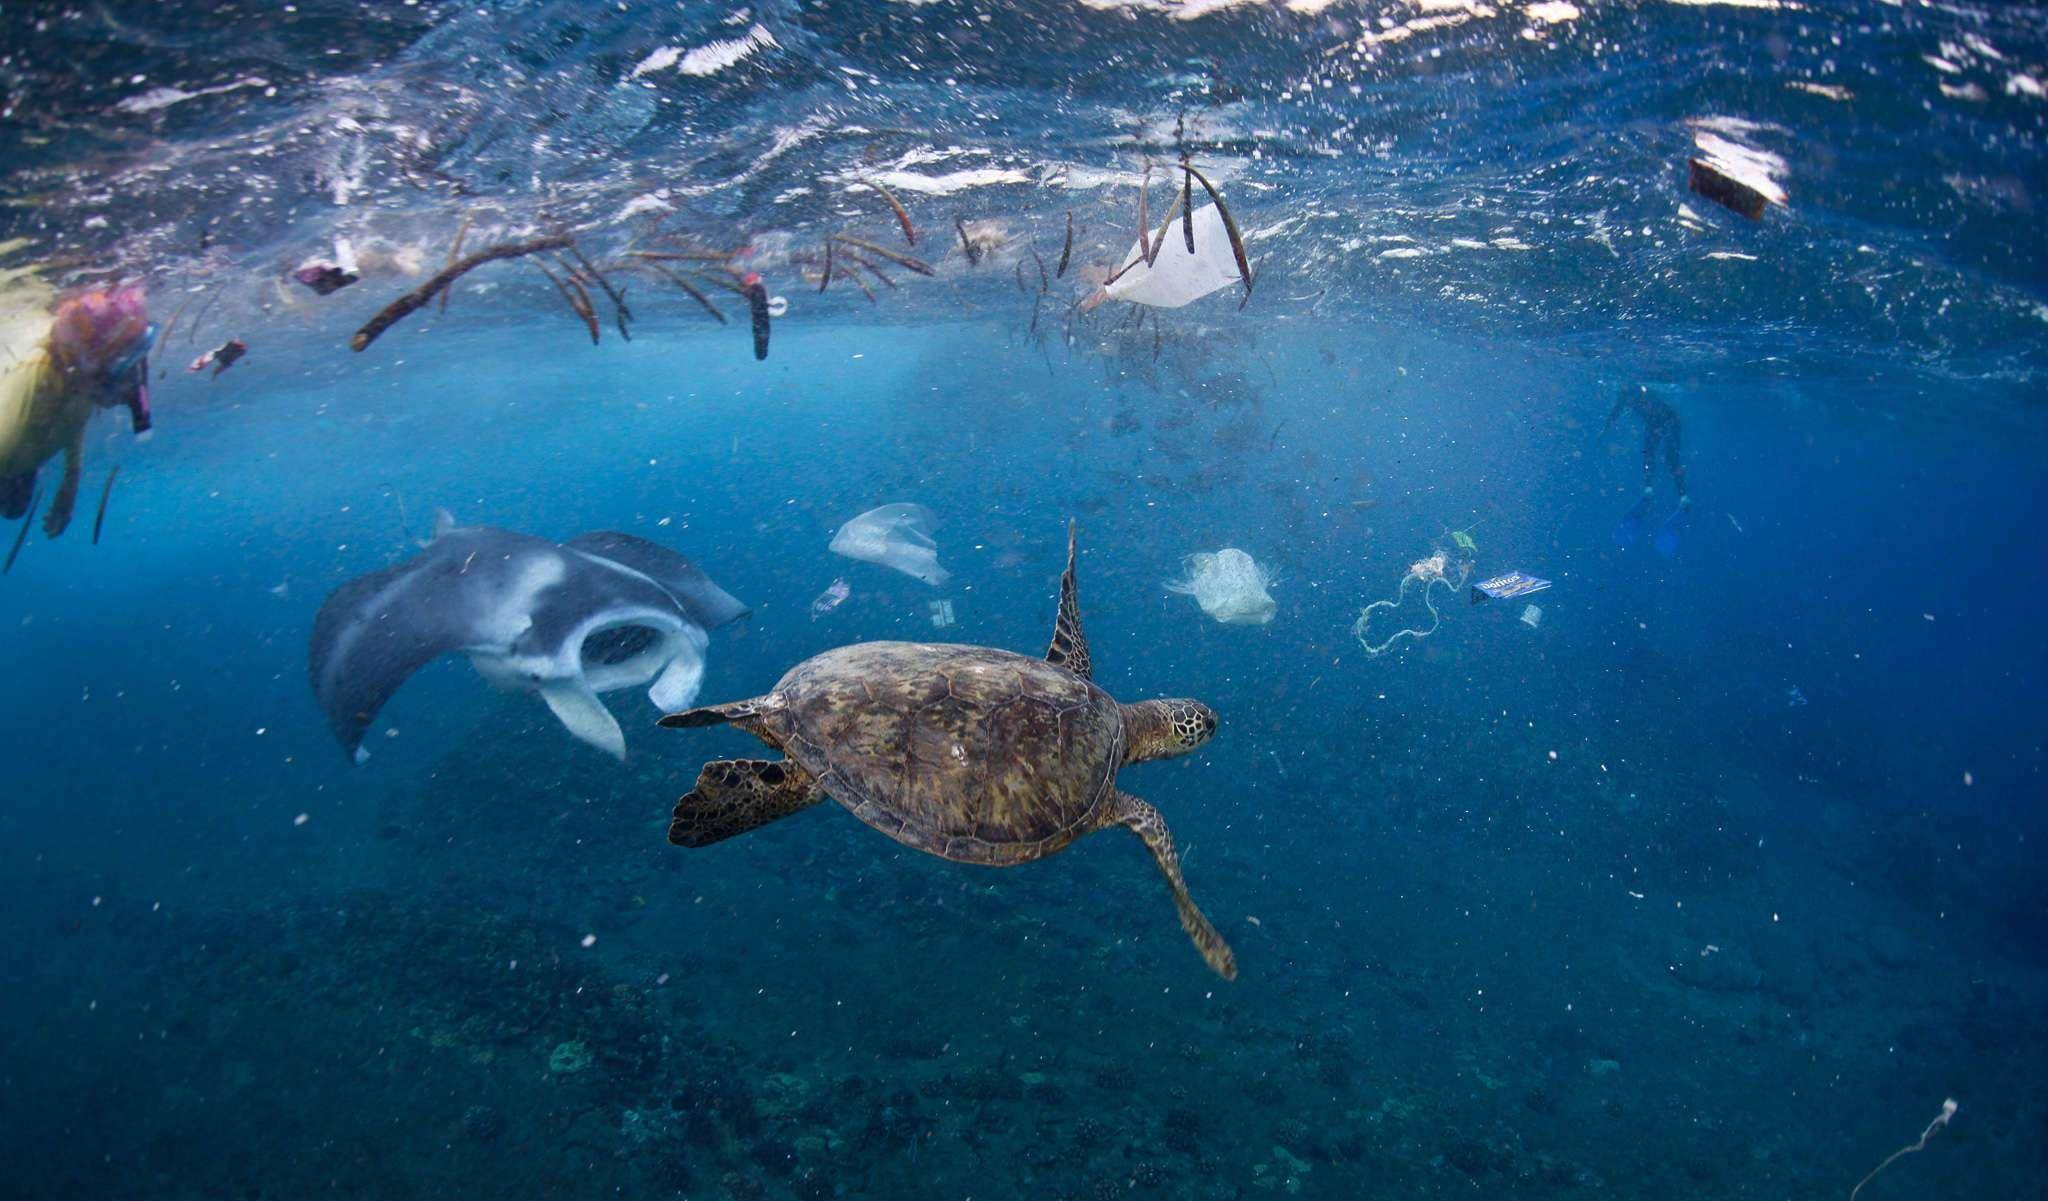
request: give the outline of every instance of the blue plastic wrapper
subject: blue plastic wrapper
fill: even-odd
[[[1510,599],[1530,595],[1551,588],[1552,581],[1536,577],[1520,571],[1512,571],[1480,581],[1471,587],[1471,603],[1476,605],[1490,599]]]

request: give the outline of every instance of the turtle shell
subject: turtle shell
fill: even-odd
[[[1095,813],[1108,795],[1125,746],[1118,703],[1090,682],[1049,662],[995,649],[961,645],[873,642],[834,649],[797,665],[776,685],[767,722],[790,756],[816,777],[827,793],[871,826],[917,849],[962,862],[1005,864],[1035,859],[1059,849],[1093,827]]]

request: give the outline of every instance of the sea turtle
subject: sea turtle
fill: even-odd
[[[907,846],[958,862],[1008,866],[1041,858],[1100,828],[1123,825],[1142,839],[1168,883],[1182,925],[1210,967],[1228,980],[1237,975],[1233,954],[1187,893],[1171,835],[1156,808],[1116,788],[1117,771],[1128,764],[1178,756],[1202,747],[1217,728],[1214,712],[1197,700],[1165,698],[1122,706],[1094,683],[1076,602],[1073,527],[1071,522],[1056,631],[1044,660],[973,645],[867,642],[830,650],[796,665],[766,696],[667,715],[659,724],[672,729],[734,724],[787,756],[781,760],[719,760],[708,763],[675,808],[668,838],[677,845],[701,848],[815,805],[829,794],[864,821]]]

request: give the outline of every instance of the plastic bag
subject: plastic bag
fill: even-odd
[[[1185,562],[1186,572],[1184,578],[1164,584],[1169,592],[1193,596],[1206,615],[1226,624],[1265,624],[1272,620],[1277,606],[1268,591],[1274,578],[1247,553],[1235,548],[1225,548],[1214,553],[1202,552],[1188,556]]]
[[[846,522],[837,532],[828,547],[835,554],[888,567],[936,587],[945,586],[951,573],[937,564],[937,548],[931,534],[936,522],[931,511],[918,504],[892,504],[873,509]]]

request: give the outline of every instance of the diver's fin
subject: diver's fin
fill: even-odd
[[[1076,592],[1075,567],[1076,523],[1070,519],[1067,563],[1061,578],[1059,607],[1055,633],[1046,656],[1047,662],[1064,667],[1083,679],[1092,679],[1092,663],[1079,618]]]
[[[1627,511],[1615,527],[1612,536],[1616,546],[1624,550],[1631,549],[1641,542],[1647,520],[1650,499],[1645,497]]]
[[[616,720],[589,687],[580,678],[546,682],[539,687],[540,695],[568,731],[579,739],[608,753],[623,762],[626,751],[622,732]]]
[[[694,701],[699,693],[705,672],[705,657],[706,637],[701,629],[690,625],[683,630],[687,642],[651,685],[648,695],[651,702],[666,714],[684,709]]]
[[[1690,505],[1682,505],[1666,519],[1653,536],[1653,546],[1660,555],[1667,558],[1675,558],[1690,520]]]
[[[814,779],[793,761],[717,760],[704,765],[692,791],[680,798],[675,807],[668,835],[670,843],[690,847],[703,847],[752,830],[816,804],[824,796]]]

